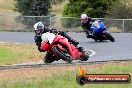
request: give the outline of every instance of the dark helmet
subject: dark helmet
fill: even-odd
[[[39,35],[43,33],[45,25],[44,27],[44,24],[41,22],[37,22],[37,24],[36,22],[34,26],[35,34]]]

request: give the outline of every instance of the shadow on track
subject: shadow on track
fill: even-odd
[[[105,40],[103,41],[86,41],[83,43],[109,43],[110,41]]]

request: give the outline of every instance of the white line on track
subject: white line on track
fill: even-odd
[[[11,44],[8,42],[0,42],[0,44]],[[22,44],[20,43],[12,43],[17,45],[18,44]]]
[[[0,44],[4,44],[6,42],[0,42]]]
[[[88,56],[92,56],[96,54],[96,52],[92,50],[88,50],[93,53],[92,54]]]
[[[88,56],[92,56],[96,54],[96,52],[92,50],[84,49],[89,53],[91,54]]]

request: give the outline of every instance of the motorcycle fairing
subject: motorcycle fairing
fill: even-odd
[[[101,33],[105,28],[105,26],[103,22],[96,20],[98,21],[94,21],[91,26],[91,28],[94,33]]]

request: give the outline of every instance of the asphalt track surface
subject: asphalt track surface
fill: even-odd
[[[112,35],[115,39],[115,42],[106,41],[100,42],[96,42],[92,39],[89,39],[85,37],[85,33],[77,33],[73,32],[75,33],[66,33],[74,39],[79,41],[81,46],[86,49],[91,50],[96,52],[96,54],[90,57],[88,61],[84,63],[91,62],[97,62],[116,60],[131,60],[132,58],[132,33],[112,33]],[[0,43],[6,42],[7,43],[25,44],[30,43],[34,43],[34,33],[28,32],[0,32]],[[59,62],[54,62],[57,63],[61,63],[61,61],[57,61]]]

